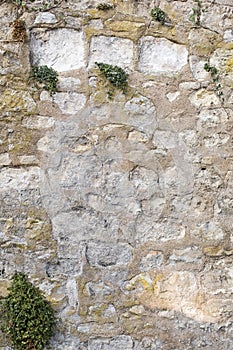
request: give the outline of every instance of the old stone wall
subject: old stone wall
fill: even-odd
[[[1,202],[0,229],[0,295],[6,297],[12,276],[16,270],[24,272],[41,289],[57,311],[60,319],[58,332],[52,342],[52,349],[73,350],[197,350],[228,350],[233,348],[233,267],[232,263],[233,247],[232,223],[233,205],[233,153],[232,149],[233,93],[233,0],[153,0],[108,0],[109,9],[100,9],[101,0],[24,1],[20,6],[9,0],[0,2],[0,195]],[[129,86],[125,94],[116,88],[110,100],[109,87],[94,62],[100,62],[121,66],[129,75]],[[32,65],[47,65],[60,73],[57,90],[53,95],[36,84],[29,78]],[[153,20],[150,13],[156,5],[166,13],[165,23]],[[0,349],[10,349],[7,340],[0,336]]]

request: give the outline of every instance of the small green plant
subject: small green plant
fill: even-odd
[[[189,20],[195,24],[195,25],[200,26],[201,24],[201,18],[202,8],[202,4],[200,0],[193,0],[197,3],[197,7],[196,8],[192,8],[192,12],[193,11],[189,18]]]
[[[113,9],[114,7],[113,5],[106,3],[101,3],[97,5],[97,9],[99,10],[106,11]]]
[[[14,0],[14,3],[18,6],[22,6],[23,2],[22,0]]]
[[[128,86],[128,75],[121,67],[115,66],[108,64],[95,62],[95,63],[98,67],[100,71],[104,76],[110,83],[112,86],[123,91],[125,94]],[[112,98],[112,92],[110,91],[108,92],[109,98]]]
[[[204,68],[206,71],[211,73],[211,77],[212,77],[214,82],[216,82],[218,79],[218,71],[216,67],[212,66],[209,65],[209,63],[205,63],[204,66]]]
[[[222,86],[219,82],[218,84],[219,78],[219,76],[217,68],[215,66],[211,66],[209,63],[205,63],[204,65],[204,69],[211,74],[212,79],[215,84],[215,91],[220,100],[223,105],[224,103],[224,99],[223,95]]]
[[[164,25],[165,24],[166,16],[165,12],[158,7],[155,7],[155,8],[151,10],[151,15],[152,19],[159,22]]]
[[[54,69],[47,67],[49,66],[43,65],[45,66],[34,66],[31,71],[31,75],[30,78],[37,82],[41,84],[43,84],[43,88],[48,91],[49,91],[51,95],[56,91],[58,79],[58,74]]]
[[[54,333],[56,324],[56,320],[54,311],[49,303],[44,298],[40,290],[30,283],[26,275],[22,273],[16,272],[13,277],[12,285],[9,289],[9,294],[1,303],[1,325],[2,331],[6,333],[10,338],[15,349],[22,350],[42,350],[48,344],[51,337]]]

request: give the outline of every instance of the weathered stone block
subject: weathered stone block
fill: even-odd
[[[89,67],[94,67],[96,61],[105,63],[113,65],[117,65],[123,68],[128,68],[133,69],[133,60],[134,48],[133,41],[126,39],[114,37],[109,37],[101,35],[102,36],[97,36],[92,38],[90,46],[89,63]]]
[[[204,68],[206,61],[200,60],[196,55],[195,57],[194,55],[189,57],[190,68],[195,79],[202,82],[203,81],[210,80],[210,75]]]
[[[48,129],[54,126],[55,122],[54,118],[45,116],[35,116],[31,117],[28,117],[24,118],[22,123],[23,127],[25,127],[29,129]]]
[[[80,94],[75,92],[70,92],[66,93],[61,92],[54,94],[54,101],[59,107],[61,111],[65,114],[71,114],[71,115],[76,113],[84,107],[86,102],[86,97],[84,94]]]
[[[181,70],[187,63],[188,55],[188,51],[184,45],[175,44],[168,40],[163,38],[156,38],[149,36],[145,36],[140,40],[139,47],[140,52],[139,57],[139,62],[138,67],[141,72],[148,74],[173,74]]]
[[[45,32],[38,30],[33,30],[31,36],[30,48],[32,55],[32,60],[33,64],[42,65],[46,65],[49,67],[51,67],[59,72],[69,71],[70,70],[82,68],[85,66],[85,46],[84,42],[83,33],[72,29],[66,29],[64,28]]]
[[[125,244],[91,243],[89,243],[86,255],[88,261],[91,266],[103,267],[107,267],[117,265],[123,265],[123,266],[129,263],[132,258],[132,249],[129,245]]]
[[[38,188],[39,187],[40,175],[40,169],[37,167],[30,167],[29,169],[17,168],[6,168],[1,170],[0,177],[0,191],[8,189],[8,191],[13,190],[21,190]]]
[[[79,88],[81,84],[81,80],[79,78],[69,77],[59,77],[59,79],[58,86],[59,90],[66,91],[75,91]]]
[[[7,153],[2,153],[4,154],[0,154],[0,166],[4,166],[9,165],[11,164],[11,160],[9,154]]]
[[[146,256],[142,258],[140,265],[140,269],[142,272],[146,272],[157,268],[163,264],[164,257],[162,252],[160,251],[150,251]]]
[[[203,107],[220,106],[220,101],[219,99],[214,92],[210,91],[208,91],[205,89],[201,89],[197,91],[197,92],[190,96],[190,101],[195,107],[199,108]]]
[[[49,12],[40,12],[37,16],[34,23],[36,24],[40,24],[44,23],[49,24],[53,24],[57,22],[56,16],[53,14]]]

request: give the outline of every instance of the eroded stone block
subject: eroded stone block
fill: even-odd
[[[86,101],[86,97],[84,94],[80,94],[75,92],[70,92],[66,93],[61,92],[54,94],[54,99],[55,103],[59,106],[60,110],[65,114],[74,114],[76,113],[85,106]]]
[[[117,265],[125,265],[129,263],[132,257],[132,249],[129,245],[125,244],[119,244],[97,243],[91,243],[88,245],[87,254],[87,259],[90,265],[92,266],[107,267]]]
[[[57,22],[56,17],[55,15],[49,12],[40,12],[37,16],[35,20],[35,24],[40,24],[44,23],[49,24],[53,24]]]
[[[128,68],[133,69],[133,41],[126,39],[114,37],[109,37],[101,35],[102,36],[97,36],[92,38],[90,46],[89,67],[95,66],[95,62],[101,62],[114,65],[117,65],[123,68]]]
[[[63,29],[50,30],[45,32],[38,30],[33,30],[31,36],[31,40],[30,47],[32,56],[32,60],[33,64],[42,65],[46,65],[60,72],[83,68],[85,65],[85,46],[84,42],[83,33],[72,29],[68,29],[62,28]]]
[[[184,45],[175,44],[168,40],[163,38],[155,38],[150,36],[146,36],[140,40],[139,48],[140,52],[139,57],[139,71],[148,74],[173,74],[179,71],[187,64],[188,52]]]

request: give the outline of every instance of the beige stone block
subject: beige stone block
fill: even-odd
[[[2,153],[4,154],[0,154],[0,166],[6,166],[11,164],[11,160],[9,154],[7,153]]]
[[[198,108],[204,107],[219,106],[221,104],[219,99],[214,92],[210,91],[208,91],[205,89],[200,89],[190,97],[190,101],[192,105]]]
[[[45,116],[31,116],[33,117],[28,117],[23,119],[22,126],[27,128],[30,129],[48,129],[54,126],[55,122],[54,118]]]

